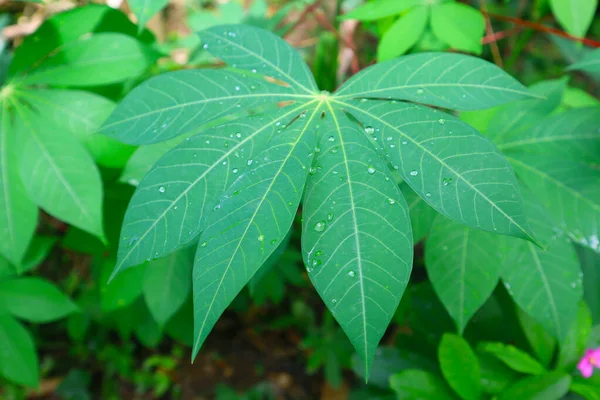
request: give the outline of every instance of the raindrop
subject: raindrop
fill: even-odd
[[[436,121],[441,125],[445,124],[446,120],[442,118],[440,118]]]
[[[443,186],[448,186],[452,180],[452,178],[443,178],[442,182],[443,184]]]
[[[332,136],[329,136],[328,139],[329,142],[334,142],[335,140],[336,139]]]
[[[239,171],[237,170],[239,169],[235,168],[231,171],[235,174]]]
[[[252,161],[254,160],[250,159],[248,160],[247,161],[247,165],[249,166],[254,162]]]
[[[304,112],[303,112],[298,116],[301,118],[305,118],[306,117],[306,113]]]
[[[332,302],[334,304],[338,303],[337,302],[337,300],[336,299],[332,299],[331,303]]]
[[[228,32],[228,36],[232,37],[236,37],[236,34],[233,32]]]
[[[407,144],[407,141],[403,141],[402,144],[405,145]]]
[[[204,50],[208,49],[208,44],[204,44],[203,47],[203,49],[206,49]]]
[[[338,149],[335,147],[331,149],[330,148],[330,153],[334,154],[338,153]]]
[[[178,209],[178,206],[175,206],[173,207],[175,211],[176,210]]]
[[[426,193],[426,195],[425,193],[426,197],[431,197],[431,193]]]
[[[264,234],[263,236],[262,234],[258,236],[258,241],[263,242],[264,240]]]
[[[327,214],[327,221],[329,221],[329,222],[333,220],[334,216],[335,215],[331,212]]]
[[[352,270],[348,272],[348,276],[351,277],[355,277],[356,274],[354,270],[353,272]]]
[[[227,163],[227,161],[223,161],[222,164],[222,165],[226,165]]]
[[[306,269],[308,273],[311,273],[313,269],[309,267],[306,268],[308,269]]]
[[[390,148],[394,148],[397,146],[394,144],[390,144],[389,148],[390,146]]]
[[[237,86],[236,84],[235,89],[237,91],[241,90],[240,89],[240,86]]]
[[[424,93],[423,89],[418,89],[417,92],[417,94],[423,94]]]
[[[314,152],[316,153],[320,153],[321,150],[320,147],[315,147]]]
[[[393,139],[394,138],[390,136],[386,138],[386,141],[392,141]]]
[[[373,174],[377,171],[371,166],[370,165],[367,169],[367,170],[369,174]]]
[[[160,186],[162,187],[159,187],[158,191],[161,193],[165,193],[166,190],[164,186]]]
[[[257,70],[256,69],[252,69],[251,72],[253,73],[257,73]]]
[[[206,140],[205,142],[206,144],[210,144],[210,140]]]
[[[241,132],[240,134],[239,132],[235,134],[236,139],[237,138],[241,138]]]
[[[326,224],[325,221],[318,221],[314,226],[314,230],[317,232],[323,232],[325,228]]]
[[[313,167],[310,167],[309,169],[309,173],[310,175],[314,175],[317,171],[317,169]]]
[[[395,200],[391,198],[388,198],[387,200],[388,204],[392,205],[395,204]]]
[[[322,256],[323,255],[323,251],[322,250],[318,250],[315,252],[315,256],[318,257]]]
[[[365,132],[370,135],[374,134],[375,130],[373,127],[369,126],[365,127]]]
[[[410,172],[411,177],[412,176],[416,176],[418,175],[418,171],[414,170]]]
[[[274,239],[270,241],[270,244],[273,245],[277,243],[277,239]]]
[[[291,207],[292,205],[293,207],[293,203],[290,201],[286,203],[288,204],[287,205]]]
[[[201,247],[206,247],[207,246],[207,242],[206,241],[201,243]]]
[[[227,142],[226,143],[225,141],[224,146],[226,149],[229,145],[229,143]]]

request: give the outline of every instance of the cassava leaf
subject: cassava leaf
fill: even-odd
[[[99,173],[93,161],[84,148],[77,140],[50,120],[16,103],[18,127],[18,146],[20,154],[20,170],[22,181],[31,199],[41,208],[50,214],[62,220],[97,236],[103,237],[102,218],[102,185]]]
[[[427,236],[438,214],[435,210],[431,207],[416,193],[410,187],[406,182],[403,182],[399,185],[403,195],[407,202],[410,215],[410,220],[412,228],[414,243],[417,243]]]
[[[426,3],[424,0],[377,0],[375,1],[371,1],[361,6],[342,16],[343,19],[355,19],[363,21],[368,21],[381,19],[390,16],[397,15],[415,6]]]
[[[588,72],[596,73],[600,72],[600,48],[590,52],[579,61],[568,68],[570,70],[580,70]]]
[[[388,176],[387,168],[361,129],[344,114],[330,107],[324,123],[323,133],[316,159],[309,178],[303,203],[303,229],[302,244],[305,263],[311,280],[325,303],[344,330],[365,364],[365,370],[369,371],[374,356],[374,352],[390,321],[406,287],[412,266],[413,244],[407,205],[398,188]]]
[[[550,5],[555,16],[559,23],[572,35],[580,37],[584,37],[590,25],[597,10],[598,2],[597,0],[581,0],[577,1],[567,0],[550,0]]]
[[[495,288],[500,276],[501,265],[498,254],[490,251],[498,237],[490,233],[474,230],[438,215],[427,240],[425,255],[427,272],[430,280],[438,296],[457,325],[458,332],[462,333],[468,322],[475,313],[487,300]]]
[[[0,105],[0,237],[0,255],[16,266],[20,265],[33,236],[37,223],[38,210],[35,204],[28,195],[19,175],[18,158],[16,143],[16,135],[6,101],[2,101]]]
[[[398,60],[390,60],[365,69],[348,80],[336,93],[339,99],[358,98],[400,99],[447,108],[459,110],[475,110],[493,107],[511,101],[529,97],[539,97],[528,90],[498,67],[475,57],[449,53],[420,53],[406,56]]]
[[[403,54],[416,44],[426,27],[429,10],[426,6],[412,8],[408,13],[397,20],[386,32],[382,37],[378,47],[378,61],[385,61]]]
[[[142,31],[147,22],[157,13],[168,4],[168,0],[130,0],[129,5],[131,9],[138,19],[139,31]]]
[[[293,221],[302,193],[314,148],[314,128],[311,124],[316,122],[319,106],[307,110],[305,116],[287,126],[280,134],[271,140],[265,148],[231,186],[224,191],[217,206],[206,220],[205,229],[201,235],[193,270],[194,318],[195,341],[192,355],[197,353],[210,330],[224,310],[285,237]],[[232,165],[224,165],[225,174],[234,173],[236,167]],[[251,135],[252,130],[244,129],[243,134]]]
[[[482,50],[481,39],[485,31],[485,21],[483,15],[477,10],[467,5],[456,2],[449,2],[431,7],[431,27],[434,34],[443,42],[444,42],[454,49],[473,53],[480,54]]]
[[[493,232],[534,240],[528,230],[522,207],[522,201],[516,179],[510,165],[492,143],[467,124],[450,115],[418,105],[385,101],[347,101],[337,103],[365,126],[365,130],[372,134],[403,178],[427,203],[443,215],[469,226]]]

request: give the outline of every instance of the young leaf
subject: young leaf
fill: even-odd
[[[169,319],[183,304],[187,298],[191,290],[191,278],[193,258],[193,253],[188,249],[183,249],[165,257],[151,262],[147,265],[144,277],[143,289],[142,290],[149,311],[152,316],[160,326],[164,325]]]
[[[508,366],[514,370],[521,373],[538,375],[546,373],[546,370],[540,363],[525,352],[513,346],[497,342],[481,342],[478,346],[479,349],[488,353],[492,354]]]
[[[51,215],[100,237],[103,237],[102,220],[102,186],[99,173],[91,158],[82,146],[69,134],[41,116],[25,109],[17,105],[19,128],[20,167],[21,177],[30,197],[43,209]]]
[[[0,375],[16,383],[36,388],[39,384],[38,361],[33,340],[29,332],[17,320],[6,314],[0,313]]]
[[[600,72],[600,48],[590,52],[584,56],[581,60],[574,64],[569,67],[568,70],[581,70],[586,72],[595,73]]]
[[[528,193],[525,204],[529,221],[547,250],[543,250],[528,242],[506,238],[508,251],[503,258],[502,278],[508,291],[519,306],[542,325],[552,336],[560,341],[564,338],[575,317],[579,302],[582,297],[582,289],[579,265],[576,254],[571,243],[562,235],[557,232],[551,218],[543,208],[531,197],[534,195]]]
[[[452,48],[457,50],[480,54],[482,50],[481,39],[485,31],[485,21],[483,15],[475,9],[464,4],[451,2],[449,3],[441,4],[431,7],[431,27],[434,34],[442,41],[446,43]]]
[[[575,36],[584,37],[592,21],[597,10],[598,2],[597,0],[581,0],[577,1],[567,0],[550,0],[550,5],[555,16],[558,21],[567,31],[569,33]]]
[[[448,400],[454,400],[456,397],[446,383],[436,375],[430,372],[412,369],[403,371],[390,377],[390,387],[397,395],[398,399],[425,399]]]
[[[376,1],[371,1],[361,6],[342,16],[343,19],[354,19],[362,21],[369,21],[381,19],[390,16],[397,15],[415,6],[423,4],[424,0],[374,0]]]
[[[519,130],[518,135],[512,135],[498,144],[499,150],[510,152],[558,154],[563,158],[569,158],[576,161],[593,163],[597,161],[600,150],[600,136],[598,132],[600,128],[600,107],[596,106],[569,110],[554,116],[535,121],[535,125],[526,130]]]
[[[589,342],[590,335],[592,328],[592,317],[589,309],[585,303],[581,302],[574,322],[570,327],[569,331],[565,339],[561,345],[557,362],[557,368],[561,368],[568,370],[575,368],[576,364],[584,353]]]
[[[521,197],[516,179],[510,165],[494,145],[467,124],[450,115],[415,104],[375,101],[347,101],[339,104],[364,125],[366,131],[373,132],[374,137],[389,157],[390,161],[410,186],[432,207],[449,218],[472,227],[493,232],[534,240],[529,232],[523,212]]]
[[[457,325],[458,330],[461,334],[470,319],[489,297],[495,288],[500,275],[501,265],[497,254],[489,250],[495,248],[494,243],[498,240],[497,236],[489,233],[471,229],[439,216],[432,227],[426,243],[425,254],[427,273],[436,292]]]
[[[318,156],[312,168],[303,203],[303,226],[302,247],[309,277],[325,303],[344,330],[365,364],[365,371],[369,370],[379,341],[383,335],[397,307],[408,282],[412,266],[413,246],[408,208],[396,184],[389,178],[386,166],[358,126],[339,111],[330,108],[325,123]]]
[[[7,312],[16,317],[24,319],[31,322],[42,323],[54,321],[62,318],[76,311],[77,307],[71,300],[58,290],[55,286],[48,282],[37,278],[16,278],[7,280],[0,281],[0,310]]]
[[[551,154],[537,155],[516,153],[510,152],[508,158],[519,176],[548,210],[557,223],[559,228],[567,233],[572,240],[595,251],[600,253],[600,240],[599,236],[600,218],[600,172],[595,168],[574,161],[558,159],[562,155],[551,156]]]
[[[149,49],[135,39],[125,35],[114,33],[103,33],[87,37],[83,37],[70,43],[44,59],[21,80],[26,85],[40,84],[70,86],[85,86],[102,85],[119,82],[141,75],[148,67],[155,57]]]
[[[17,133],[12,127],[11,118],[6,101],[2,101],[0,105],[0,224],[0,255],[16,266],[20,265],[36,228],[38,212],[36,206],[28,195],[19,175],[18,166],[18,155],[15,142]]]
[[[219,166],[226,175],[240,176],[231,186],[225,190],[218,203],[205,221],[205,229],[201,234],[193,271],[195,339],[193,357],[197,354],[206,337],[224,310],[285,237],[293,221],[306,180],[314,146],[314,132],[319,106],[314,106],[293,122],[271,141],[245,171],[239,172],[235,165],[228,164]],[[249,126],[242,131],[244,135],[252,135],[253,127]]]
[[[130,305],[137,300],[142,295],[146,265],[140,265],[129,269],[120,274],[108,283],[110,275],[115,264],[113,259],[108,258],[102,260],[100,279],[101,309],[105,312],[112,312],[120,310]]]
[[[141,32],[146,24],[151,18],[168,4],[168,0],[130,0],[128,4],[135,15],[138,21],[139,31]]]
[[[571,376],[561,371],[555,371],[546,374],[524,378],[511,386],[501,393],[497,398],[499,400],[512,400],[516,399],[539,400],[558,400],[563,398],[568,392],[571,381]]]
[[[396,21],[385,33],[382,37],[377,50],[378,56],[378,61],[385,61],[403,54],[416,44],[426,27],[429,9],[423,5],[412,9]]]
[[[493,107],[511,101],[529,97],[540,97],[531,93],[527,89],[497,66],[474,57],[449,53],[421,53],[406,56],[398,60],[387,61],[363,70],[348,80],[336,93],[338,99],[363,98],[400,99],[457,110],[477,110]]]
[[[478,400],[481,395],[480,372],[479,364],[476,355],[465,340],[458,336],[450,334],[445,334],[442,339],[438,351],[440,367],[445,378],[448,383],[461,398],[465,400]]]

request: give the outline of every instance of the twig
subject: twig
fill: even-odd
[[[580,42],[588,46],[596,48],[600,48],[600,42],[592,39],[586,38],[576,37],[558,29],[549,27],[538,23],[517,18],[495,14],[487,12],[482,12],[487,16],[495,19],[514,23],[514,24],[531,29],[537,31],[551,34],[565,38],[574,41]]]
[[[488,9],[486,0],[480,0],[480,10],[484,16],[485,20],[486,28],[486,32],[488,36],[493,36],[494,34],[493,28],[488,14]],[[503,63],[499,48],[496,40],[489,42],[492,54],[495,64],[502,68],[503,68]]]

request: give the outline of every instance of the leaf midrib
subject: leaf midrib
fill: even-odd
[[[561,335],[561,327],[559,318],[557,312],[556,306],[552,292],[549,286],[547,278],[545,274],[538,255],[536,250],[531,242],[528,242],[527,245],[530,252],[534,261],[536,268],[538,271],[542,280],[544,289],[549,300],[549,305],[551,306],[552,314],[553,319],[556,326],[558,335]]]
[[[265,192],[265,194],[257,205],[253,214],[249,220],[243,233],[238,240],[236,248],[232,252],[228,263],[215,290],[213,298],[208,306],[201,326],[197,334],[197,338],[194,344],[192,354],[192,359],[199,350],[199,345],[206,322],[222,286],[223,282],[242,243],[246,237],[247,233],[273,186],[292,155],[295,148],[302,140],[313,118],[318,112],[323,101],[321,100],[314,110],[310,117],[305,124],[302,130],[293,144],[285,159],[282,161],[278,171],[274,175],[272,180]],[[316,99],[311,102],[305,104],[303,108],[318,100]]]
[[[386,121],[362,109],[345,102],[332,99],[334,101],[344,106],[351,108],[369,116],[390,128],[406,139],[410,141],[426,153],[437,161],[443,166],[453,173],[475,192],[499,212],[514,225],[523,232],[528,239],[536,244],[538,243],[535,238],[531,235],[519,224],[511,217],[502,210],[478,189],[467,180],[458,172],[434,154],[424,147],[418,142],[414,140],[411,136],[407,135]]]
[[[220,165],[221,162],[232,154],[241,146],[253,138],[265,129],[291,114],[300,110],[303,108],[308,106],[317,100],[310,101],[312,102],[305,103],[270,121],[262,127],[233,146],[216,161],[184,190],[181,194],[177,196],[165,210],[159,215],[145,232],[139,238],[117,265],[114,270],[109,279],[109,282],[119,273],[126,261],[149,233],[177,202],[183,197],[211,171],[215,168]]]

